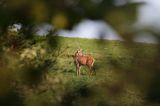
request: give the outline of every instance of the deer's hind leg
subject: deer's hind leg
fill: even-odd
[[[89,76],[94,75],[92,74],[96,75],[96,72],[94,67],[92,66],[88,66],[89,70]]]
[[[95,67],[92,67],[92,74],[93,72],[95,76],[96,74],[96,72]]]

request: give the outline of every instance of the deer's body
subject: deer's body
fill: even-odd
[[[78,64],[82,65],[93,66],[94,62],[94,58],[88,55],[83,55],[81,56],[77,56],[76,58],[76,62],[77,60]]]
[[[94,62],[95,60],[92,56],[88,55],[83,55],[82,50],[77,50],[75,54],[74,56],[73,54],[73,57],[76,67],[77,76],[81,75],[80,74],[80,67],[83,65],[87,66],[89,68],[90,72],[89,71],[90,75],[89,73],[90,76],[94,71],[95,73],[95,70],[93,66],[94,66]]]

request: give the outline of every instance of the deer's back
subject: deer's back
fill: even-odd
[[[78,56],[77,58],[78,62],[82,65],[91,65],[91,67],[94,63],[94,58],[92,56],[86,55],[82,55],[84,56]]]

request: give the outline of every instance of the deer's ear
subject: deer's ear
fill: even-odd
[[[81,49],[78,50],[82,52],[83,49],[79,48]]]
[[[70,55],[74,58],[76,56],[74,55]]]
[[[76,50],[78,51],[82,51],[82,49],[80,48],[78,49]]]

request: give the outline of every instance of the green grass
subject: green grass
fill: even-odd
[[[45,78],[33,86],[28,85],[28,83],[22,80],[30,68],[25,70],[20,68],[19,70],[24,71],[19,76],[24,76],[19,78],[19,82],[22,87],[19,88],[22,95],[24,95],[23,101],[25,105],[30,106],[88,106],[113,106],[111,105],[120,106],[133,106],[137,105],[141,106],[152,105],[160,105],[159,101],[160,95],[160,79],[158,76],[160,67],[158,66],[159,60],[159,49],[158,45],[138,43],[131,43],[116,41],[112,41],[91,39],[69,38],[61,37],[57,37],[53,39],[53,43],[50,42],[48,47],[47,38],[38,38],[35,44],[31,46],[40,45],[48,51],[42,60],[34,60],[32,65],[38,64],[44,66],[38,69],[33,69],[35,75],[37,70],[47,70],[47,73],[45,73]],[[92,55],[95,59],[96,76],[89,77],[87,67],[82,67],[81,71],[82,75],[79,77],[76,76],[76,72],[72,57],[71,56],[78,48],[82,48],[84,53]],[[46,67],[41,64],[45,64],[46,60],[56,60],[51,64],[50,68],[47,62]],[[32,78],[31,82],[36,79]]]
[[[62,48],[68,47],[65,51],[58,59],[58,64],[61,72],[64,78],[68,80],[67,82],[70,86],[69,89],[73,89],[71,93],[79,93],[75,97],[71,102],[74,102],[74,106],[87,106],[94,105],[92,106],[103,105],[145,105],[151,102],[156,103],[158,102],[153,100],[149,97],[148,90],[156,70],[152,65],[156,62],[155,59],[158,55],[158,49],[157,45],[138,43],[133,44],[129,44],[125,42],[115,41],[110,41],[90,39],[66,38],[61,38],[59,42],[60,44],[59,48],[64,49]],[[97,75],[95,76],[89,77],[87,73],[88,69],[85,67],[81,68],[82,73],[81,77],[76,77],[75,67],[73,62],[72,57],[66,57],[72,55],[78,47],[82,48],[85,54],[90,54],[95,57],[96,61],[95,60],[95,64]],[[81,88],[86,90],[82,91],[74,91]],[[85,95],[79,94],[83,92],[87,94]],[[153,97],[157,98],[153,93]]]

